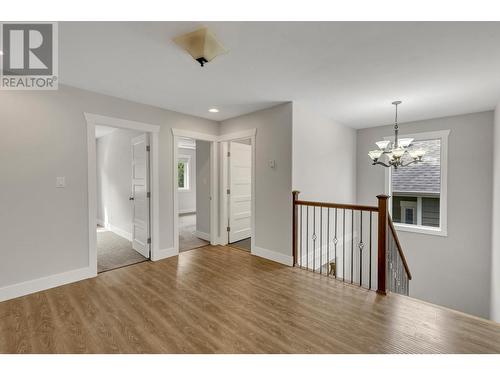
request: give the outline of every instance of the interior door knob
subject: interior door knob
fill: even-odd
[[[135,197],[131,196],[129,198],[130,201],[134,200],[134,198]]]

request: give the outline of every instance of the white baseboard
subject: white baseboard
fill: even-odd
[[[151,259],[152,261],[156,261],[174,256],[178,255],[178,252],[173,248],[169,248],[167,249],[160,249],[153,252],[152,253]]]
[[[292,266],[293,264],[293,258],[291,255],[287,255],[270,250],[262,248],[256,246],[251,250],[251,254],[257,256],[268,259],[288,266]]]
[[[90,267],[87,267],[61,273],[40,278],[7,286],[0,288],[0,302],[45,290],[59,286],[94,277],[98,274]]]
[[[196,209],[179,209],[178,213],[181,214],[188,214],[193,213],[191,214],[196,214]]]
[[[108,225],[101,225],[104,227],[108,230],[116,234],[117,235],[126,239],[129,241],[132,241],[132,235],[131,233],[121,229],[109,223],[106,224]]]
[[[206,241],[210,241],[210,234],[204,232],[196,231],[193,234],[197,237]]]

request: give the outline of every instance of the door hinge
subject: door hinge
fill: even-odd
[[[146,147],[146,151],[149,152],[150,151],[150,147],[148,144]]]
[[[230,192],[230,189],[227,189],[227,193],[229,196]]]
[[[149,192],[147,192],[147,198],[150,198],[151,197],[151,193]]]
[[[230,152],[228,150],[227,155],[229,158],[230,156]]]
[[[228,225],[227,230],[227,232],[230,232],[230,227]]]
[[[148,238],[147,240],[147,244],[151,244],[151,238]]]

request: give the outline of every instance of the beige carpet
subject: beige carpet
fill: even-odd
[[[204,246],[208,245],[209,242],[195,236],[194,233],[196,230],[196,214],[183,214],[179,216],[179,252],[190,250]]]
[[[131,242],[124,238],[116,234],[101,227],[98,227],[97,232],[97,264],[98,272],[102,272],[145,261],[148,259],[143,256],[134,250],[133,251]]]

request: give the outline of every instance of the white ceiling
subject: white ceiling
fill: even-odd
[[[59,27],[60,79],[62,83],[147,104],[215,120],[222,120],[288,101],[301,101],[309,103],[318,111],[341,123],[357,128],[392,123],[394,110],[390,103],[396,99],[404,100],[400,110],[401,122],[488,110],[492,109],[500,98],[500,23],[452,22],[426,23],[404,22],[302,22],[298,23],[282,22],[138,22],[72,23],[64,22]],[[172,42],[173,37],[200,27],[207,25],[230,52],[219,57],[202,68],[185,52]],[[220,113],[208,113],[210,107],[219,107]]]

